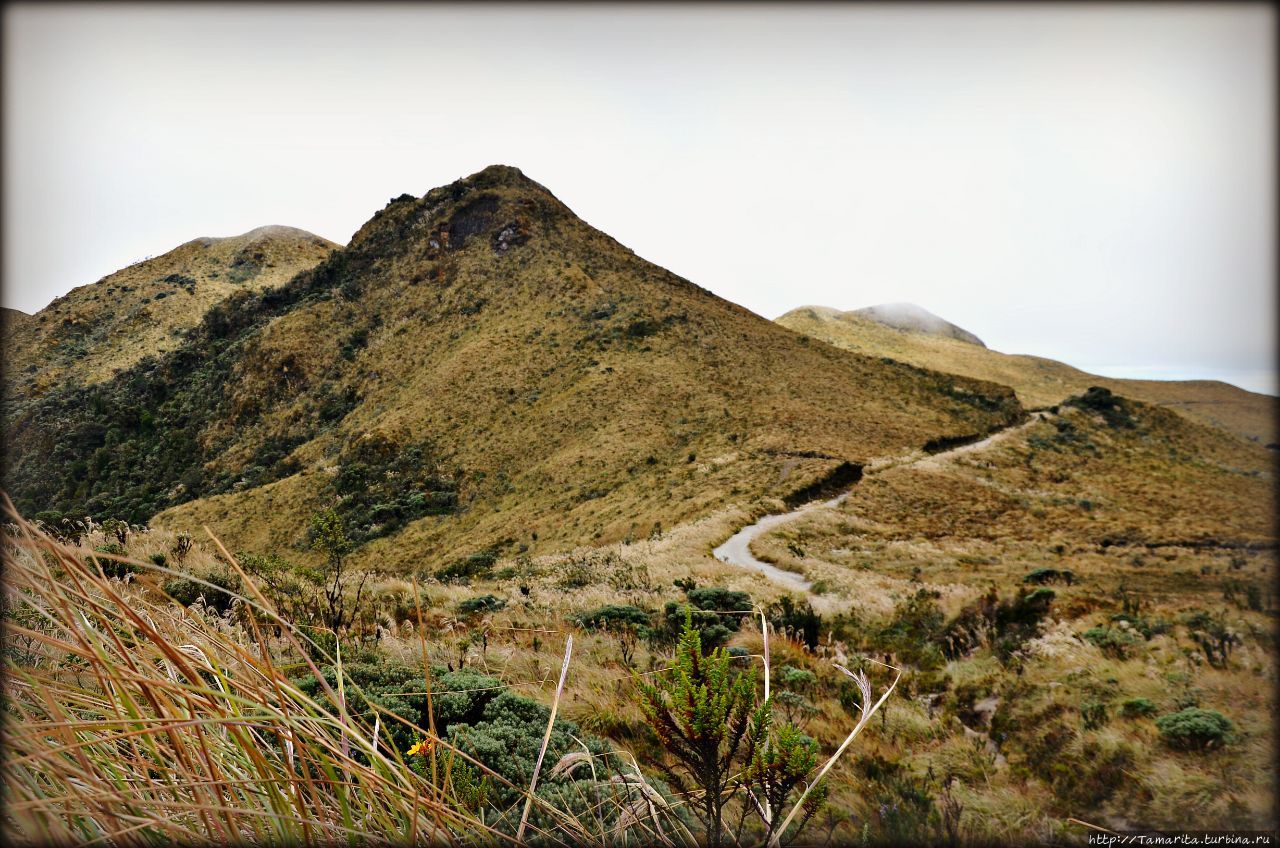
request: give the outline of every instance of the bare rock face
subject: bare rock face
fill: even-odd
[[[914,304],[908,303],[886,303],[855,310],[853,314],[899,329],[952,338],[982,347],[986,347],[983,341],[975,335]]]

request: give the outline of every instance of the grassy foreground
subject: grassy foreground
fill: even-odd
[[[87,525],[84,535],[57,538],[23,519],[6,503],[5,565],[5,837],[16,844],[156,844],[222,842],[258,844],[411,843],[417,844],[664,845],[731,844],[791,844],[827,797],[823,780],[893,690],[890,684],[875,702],[867,675],[848,672],[861,696],[838,749],[822,746],[793,726],[786,699],[771,699],[768,628],[757,653],[703,650],[698,630],[687,624],[666,666],[630,676],[643,692],[664,744],[650,760],[676,787],[645,775],[633,755],[613,748],[571,722],[556,718],[559,710],[576,713],[564,683],[573,658],[570,634],[549,709],[523,697],[484,691],[509,687],[466,667],[466,653],[443,669],[426,658],[442,647],[415,594],[415,620],[400,622],[404,637],[373,651],[355,641],[314,639],[278,613],[272,600],[216,540],[201,549],[182,537],[117,526]],[[371,667],[400,668],[413,652],[422,676],[388,696],[359,686]],[[532,739],[538,755],[531,774],[503,767],[486,741],[507,732],[513,757]],[[716,801],[700,782],[691,748],[719,764]],[[415,697],[425,697],[425,721],[416,725],[404,718]],[[208,592],[194,603],[175,600],[194,585]],[[597,665],[600,647],[588,639],[586,664]],[[233,574],[236,590],[210,570],[216,565]],[[344,663],[344,645],[365,662]],[[169,569],[162,549],[186,564]],[[699,817],[711,810],[715,833]],[[781,657],[795,650],[782,637]],[[483,701],[487,723],[474,716]]]
[[[515,843],[502,822],[487,822],[473,810],[458,774],[502,780],[423,728],[414,728],[428,753],[415,762],[389,743],[386,722],[402,721],[391,711],[376,711],[372,722],[346,710],[356,693],[323,685],[319,696],[308,696],[275,660],[291,651],[314,670],[315,647],[270,609],[247,577],[239,622],[153,597],[145,581],[110,577],[127,565],[163,575],[168,569],[110,556],[84,557],[82,549],[56,541],[10,512],[10,534],[6,541],[5,745],[6,841],[29,844],[170,844],[195,840],[260,844],[333,844],[340,841],[404,843]],[[528,829],[528,838],[556,845],[604,841],[593,817],[576,817],[517,787],[511,787],[542,813]],[[634,815],[613,835],[623,842],[656,839],[666,808],[633,768],[629,775],[648,815]],[[679,836],[679,822],[673,818],[667,830]]]

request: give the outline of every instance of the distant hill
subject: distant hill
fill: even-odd
[[[854,310],[853,314],[899,330],[920,333],[954,339],[982,347],[986,347],[981,339],[967,331],[914,304],[908,303],[887,303]]]
[[[1215,426],[1264,445],[1277,442],[1277,416],[1280,406],[1276,398],[1249,392],[1219,381],[1164,381],[1116,379],[1093,375],[1057,361],[1041,357],[1007,354],[938,334],[897,331],[857,311],[843,312],[826,307],[804,306],[782,315],[776,321],[785,327],[844,349],[868,355],[885,356],[922,367],[1012,386],[1022,403],[1030,408],[1052,406],[1095,385],[1109,389],[1116,394],[1173,409],[1198,422]]]
[[[12,451],[6,484],[23,510],[125,517],[198,532],[206,523],[235,548],[305,555],[307,519],[320,508],[336,506],[364,555],[387,569],[423,569],[486,550],[533,550],[641,538],[732,504],[787,497],[850,464],[919,447],[933,439],[984,432],[1025,417],[1009,388],[841,350],[787,330],[650,263],[581,220],[551,193],[512,167],[495,166],[419,197],[402,195],[372,217],[345,247],[276,289],[238,292],[211,308],[194,331],[161,357],[145,359],[105,383],[52,390],[14,410],[8,426]]]
[[[91,284],[78,287],[29,317],[15,309],[1,341],[6,361],[5,386],[7,398],[38,395],[66,379],[78,383],[97,383],[149,356],[175,349],[183,332],[197,324],[212,305],[239,290],[257,291],[281,284],[325,257],[338,245],[306,231],[284,226],[265,226],[231,238],[196,238],[162,255],[131,265]]]

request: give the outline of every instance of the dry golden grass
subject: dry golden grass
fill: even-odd
[[[442,194],[393,203],[353,239],[355,293],[306,300],[246,340],[227,391],[233,413],[201,434],[219,470],[238,471],[267,438],[306,434],[292,455],[303,469],[281,480],[176,506],[128,541],[135,558],[170,550],[176,529],[201,540],[183,567],[196,575],[218,566],[204,523],[240,551],[313,561],[303,542],[308,516],[333,500],[329,486],[344,450],[371,432],[402,446],[430,437],[444,467],[463,479],[460,515],[423,518],[358,550],[350,564],[371,571],[370,615],[379,627],[378,656],[412,666],[431,659],[485,671],[522,694],[559,704],[560,714],[648,759],[659,754],[639,712],[630,680],[667,662],[662,644],[637,644],[631,669],[614,637],[575,628],[571,615],[607,604],[631,604],[656,612],[680,596],[675,580],[747,591],[761,607],[785,594],[766,578],[713,560],[710,549],[845,458],[863,463],[908,455],[930,438],[983,431],[1016,418],[1007,389],[878,361],[891,347],[856,356],[773,326],[643,261],[575,218],[545,191],[502,169],[490,169]],[[772,665],[814,672],[791,707],[827,756],[837,751],[853,719],[846,682],[832,667],[894,652],[882,634],[906,601],[925,588],[950,618],[995,586],[1006,597],[1036,568],[1070,568],[1076,580],[1059,585],[1044,631],[1002,661],[994,644],[931,667],[909,666],[896,696],[831,772],[831,814],[819,823],[839,840],[945,838],[944,796],[964,807],[955,824],[962,839],[1013,842],[1080,838],[1071,816],[1115,827],[1274,827],[1271,717],[1274,712],[1274,471],[1271,455],[1248,441],[1157,408],[1134,408],[1135,429],[1113,426],[1088,411],[1067,407],[993,445],[944,460],[881,461],[838,510],[816,510],[757,541],[756,553],[815,581],[813,603],[830,630],[814,651],[786,638],[771,640]],[[1228,714],[1239,732],[1226,748],[1205,753],[1177,752],[1162,744],[1149,718],[1119,718],[1122,702],[1141,696],[1166,713],[1191,700]],[[499,252],[485,230],[454,252],[430,246],[464,199],[494,195],[493,232],[521,220],[531,240]],[[1123,658],[1104,654],[1081,634],[1122,612],[1122,588],[1157,630]],[[1240,640],[1222,668],[1207,665],[1186,618],[1197,609],[1221,616]],[[440,565],[503,539],[510,540],[490,575],[458,586],[433,579]],[[1098,381],[1032,380],[1018,363],[987,374],[1046,404]],[[112,585],[112,617],[142,608],[157,621],[187,622],[140,587]],[[340,423],[309,431],[320,388],[355,390],[359,403]],[[923,787],[938,818],[893,819],[904,781]],[[371,818],[394,834],[418,814],[386,800]],[[40,575],[37,558],[28,566],[32,595],[52,608],[60,586]],[[259,674],[247,639],[222,635],[220,651]],[[461,616],[457,604],[484,593],[506,602],[501,611]],[[730,642],[759,657],[764,647],[757,632],[745,627]],[[561,695],[555,695],[566,639],[574,636],[574,661]],[[39,681],[71,700],[81,696],[52,670]],[[1104,702],[1110,720],[1086,728],[1082,707]],[[346,332],[367,327],[367,344],[345,359]],[[976,703],[998,697],[990,729],[973,717]],[[98,532],[68,555],[76,562],[105,538]],[[335,722],[320,746],[331,753],[344,725]],[[104,756],[92,779],[114,780]]]
[[[338,245],[306,232],[286,227],[263,227],[235,237],[194,239],[163,255],[141,261],[58,298],[33,316],[6,309],[8,321],[0,340],[6,362],[5,387],[7,399],[36,396],[66,379],[92,384],[109,378],[118,370],[128,369],[146,355],[159,355],[178,346],[183,332],[197,324],[212,305],[240,289],[260,290],[279,285],[319,262]],[[170,279],[176,275],[185,278],[190,284]]]
[[[79,843],[96,840],[134,846],[212,840],[246,843],[330,844],[351,839],[382,844],[523,844],[514,825],[536,810],[525,837],[537,845],[643,844],[694,845],[694,838],[661,794],[643,788],[649,802],[623,816],[571,813],[527,792],[499,820],[476,818],[445,776],[433,780],[409,768],[405,754],[378,742],[378,724],[347,711],[351,683],[309,698],[283,670],[300,667],[302,633],[277,616],[248,578],[232,609],[222,617],[197,605],[184,609],[157,591],[170,570],[142,558],[173,551],[173,534],[136,527],[127,536],[128,559],[93,552],[115,537],[94,526],[76,543],[57,542],[11,513],[6,542],[8,621],[5,641],[10,713],[5,733],[6,837],[20,844]],[[574,568],[575,554],[519,563],[517,581],[534,591],[517,594],[508,582],[490,584],[512,602],[507,610],[465,621],[451,613],[457,601],[484,587],[423,586],[383,577],[374,589],[384,628],[377,650],[385,662],[459,664],[495,675],[508,687],[554,704],[585,731],[626,743],[650,757],[660,755],[630,693],[635,675],[659,672],[668,658],[642,647],[639,670],[620,663],[613,638],[572,629],[565,616],[595,601],[660,601],[667,593],[650,582],[636,556],[662,553],[663,539],[641,547],[620,546],[601,568]],[[863,709],[812,718],[807,728],[824,739],[820,763],[837,799],[849,799],[848,759],[877,728],[872,716],[893,693],[895,677],[872,669],[878,703],[864,698]],[[780,633],[765,648],[758,631],[745,626],[737,641],[756,663],[813,666],[830,682],[841,675]],[[207,536],[184,556],[180,573],[199,575],[237,565],[215,540]],[[442,739],[432,748],[442,773],[455,756],[488,771]],[[125,579],[109,577],[98,567],[128,561],[138,572]],[[848,839],[849,823],[836,813],[818,822]],[[567,676],[562,661],[569,638],[575,641]],[[646,781],[637,769],[627,778],[638,788]],[[384,731],[395,716],[378,711]],[[795,815],[791,808],[775,811],[780,820]],[[543,770],[564,770],[571,757]],[[748,827],[745,846],[761,835]]]
[[[221,446],[210,468],[235,472],[268,437],[302,436],[292,455],[303,470],[283,481],[177,505],[153,519],[158,526],[192,530],[206,523],[238,547],[260,549],[292,544],[308,515],[332,499],[328,486],[339,454],[370,433],[401,443],[430,438],[445,469],[459,472],[463,510],[455,517],[420,519],[395,536],[366,545],[360,558],[404,571],[444,562],[505,539],[537,552],[636,539],[723,509],[794,492],[840,464],[918,447],[933,437],[986,431],[1020,415],[1009,389],[846,353],[795,335],[654,266],[578,219],[544,189],[510,169],[492,168],[426,198],[393,202],[353,238],[343,279],[360,291],[350,299],[339,294],[302,303],[246,340],[227,390],[233,412],[201,433],[203,444]],[[321,390],[356,392],[357,406],[332,428],[314,428],[314,413]],[[448,223],[461,231],[478,202],[490,204],[481,229],[452,250],[433,246]],[[530,240],[499,252],[492,242],[509,221],[523,221]],[[367,327],[367,343],[346,363],[341,354],[346,334]]]
[[[633,764],[601,774],[600,809],[575,814],[491,771],[427,728],[414,728],[419,737],[432,741],[425,766],[410,768],[411,755],[387,744],[387,728],[403,719],[374,704],[374,716],[355,715],[347,707],[360,690],[343,679],[341,653],[308,659],[303,633],[278,616],[248,576],[230,611],[222,616],[197,604],[184,609],[157,589],[171,570],[135,558],[147,549],[171,550],[172,537],[137,530],[130,535],[131,559],[96,553],[88,546],[105,541],[100,527],[75,544],[56,541],[11,512],[6,501],[5,669],[6,689],[3,832],[7,843],[157,845],[192,842],[243,844],[537,844],[541,845],[654,844],[693,846],[693,837]],[[451,777],[463,763],[519,793],[515,807],[485,821]],[[284,670],[317,665],[334,665],[339,682],[309,697]],[[219,562],[207,545],[192,549],[185,564],[194,574]],[[107,575],[107,569],[127,562],[136,572],[123,579]],[[576,754],[573,763],[594,774],[593,756]],[[425,643],[418,639],[410,661],[425,665]],[[213,539],[222,567],[239,568]],[[563,761],[545,764],[549,773],[571,767]],[[632,788],[618,801],[619,777]]]
[[[1274,479],[1270,455],[1261,449],[1153,407],[1136,408],[1137,429],[1118,429],[1083,411],[1064,406],[1062,415],[1032,424],[994,447],[945,462],[904,465],[864,479],[838,510],[818,510],[756,541],[756,554],[807,573],[830,608],[852,611],[869,634],[890,622],[896,606],[921,589],[937,592],[937,605],[950,618],[993,586],[1006,597],[1036,568],[1070,569],[1075,581],[1051,585],[1057,596],[1042,635],[1024,645],[1013,663],[1001,664],[988,646],[928,673],[913,668],[905,692],[934,700],[931,708],[917,701],[889,710],[889,733],[872,736],[867,745],[915,773],[955,774],[969,836],[1014,842],[1072,835],[1071,816],[1113,828],[1274,828],[1273,719],[1276,703]],[[1175,751],[1162,742],[1150,717],[1121,717],[1124,701],[1145,697],[1164,715],[1192,703],[1226,714],[1238,731],[1227,747],[1204,754]],[[1081,636],[1092,627],[1116,627],[1126,596],[1154,635],[1136,636],[1127,658],[1106,654]],[[1188,616],[1199,610],[1219,617],[1239,640],[1223,667],[1212,666],[1195,641]],[[995,754],[957,724],[955,716],[988,695],[998,698]],[[1097,451],[1054,443],[1055,420],[1068,421]],[[1102,704],[1108,718],[1098,727],[1086,726],[1082,710],[1090,701]]]
[[[1012,387],[1027,408],[1049,407],[1092,386],[1101,386],[1123,396],[1168,407],[1199,423],[1212,425],[1263,444],[1280,441],[1276,428],[1280,400],[1215,381],[1167,381],[1115,379],[1092,375],[1057,361],[1035,356],[1006,354],[950,338],[894,329],[861,316],[824,307],[800,307],[777,318],[778,324],[851,351],[890,357],[930,369],[972,377]]]

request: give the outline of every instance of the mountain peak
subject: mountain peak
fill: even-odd
[[[899,302],[880,304],[852,311],[853,315],[860,316],[897,329],[952,338],[982,347],[986,347],[983,341],[974,334],[944,319],[913,303]]]
[[[290,243],[308,243],[322,244],[330,248],[338,247],[338,245],[313,233],[299,228],[276,224],[260,226],[238,235],[218,237],[202,236],[185,243],[208,247],[212,245],[233,242],[270,242],[283,244]]]
[[[500,183],[507,184],[515,184],[532,182],[518,167],[502,164],[492,164],[466,178],[469,181],[484,182],[494,184]]]

